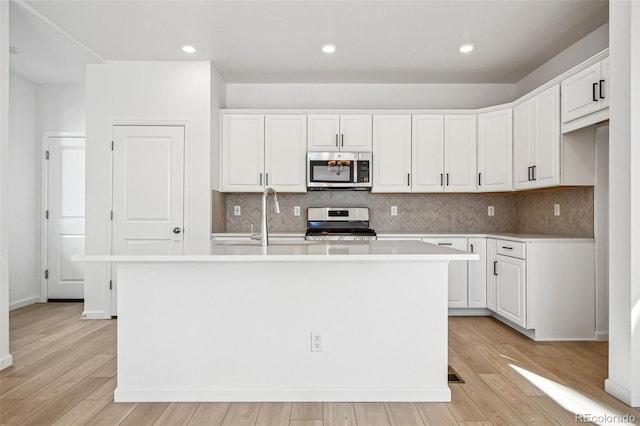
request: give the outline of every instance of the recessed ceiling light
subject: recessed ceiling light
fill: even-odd
[[[460,45],[459,50],[462,53],[468,53],[474,50],[474,45],[470,43],[467,43]]]
[[[183,51],[187,53],[194,53],[196,52],[196,48],[192,45],[183,45],[182,48]]]
[[[330,54],[335,52],[336,48],[336,46],[332,44],[326,44],[322,46],[322,51],[325,53]]]

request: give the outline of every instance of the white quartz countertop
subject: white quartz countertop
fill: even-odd
[[[462,260],[479,260],[479,255],[418,241],[378,241],[347,242],[283,241],[272,241],[268,247],[261,247],[258,241],[180,242],[159,245],[151,244],[112,254],[85,254],[72,256],[72,260],[77,261],[142,262],[236,262],[256,261],[260,262],[285,261],[356,261],[360,262],[399,261],[439,261]]]

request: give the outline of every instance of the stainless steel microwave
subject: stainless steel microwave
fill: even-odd
[[[307,177],[307,185],[308,189],[370,189],[372,185],[372,176],[371,172],[372,154],[368,152],[308,152]]]

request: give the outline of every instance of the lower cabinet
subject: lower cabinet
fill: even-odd
[[[449,265],[448,292],[448,308],[468,308],[468,261],[451,261]],[[464,251],[467,251],[467,238],[424,238],[422,241]]]
[[[468,273],[468,280],[467,284],[468,294],[468,303],[467,307],[472,308],[487,308],[487,265],[486,261],[487,249],[487,238],[468,238],[468,251],[479,255],[480,259],[475,261],[467,261]]]
[[[525,242],[488,238],[486,263],[487,307],[498,318],[535,340],[595,340],[595,242],[591,239],[549,239],[531,240]]]
[[[496,294],[495,298],[496,306],[496,313],[522,327],[526,327],[526,276],[525,271],[526,265],[525,260],[501,255],[497,255],[497,275],[495,288]]]

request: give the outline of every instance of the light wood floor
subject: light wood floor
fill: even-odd
[[[402,426],[425,425],[535,425],[576,424],[574,414],[566,410],[508,365],[513,364],[576,390],[616,413],[630,413],[640,420],[640,410],[632,409],[605,393],[602,388],[607,371],[607,343],[534,343],[491,318],[455,317],[449,319],[449,362],[466,383],[451,385],[452,403],[123,403],[115,404],[112,397],[116,384],[116,321],[80,320],[81,304],[53,303],[34,305],[11,312],[10,337],[14,366],[0,372],[0,423],[14,425],[205,425],[325,426],[334,425],[387,425]]]

